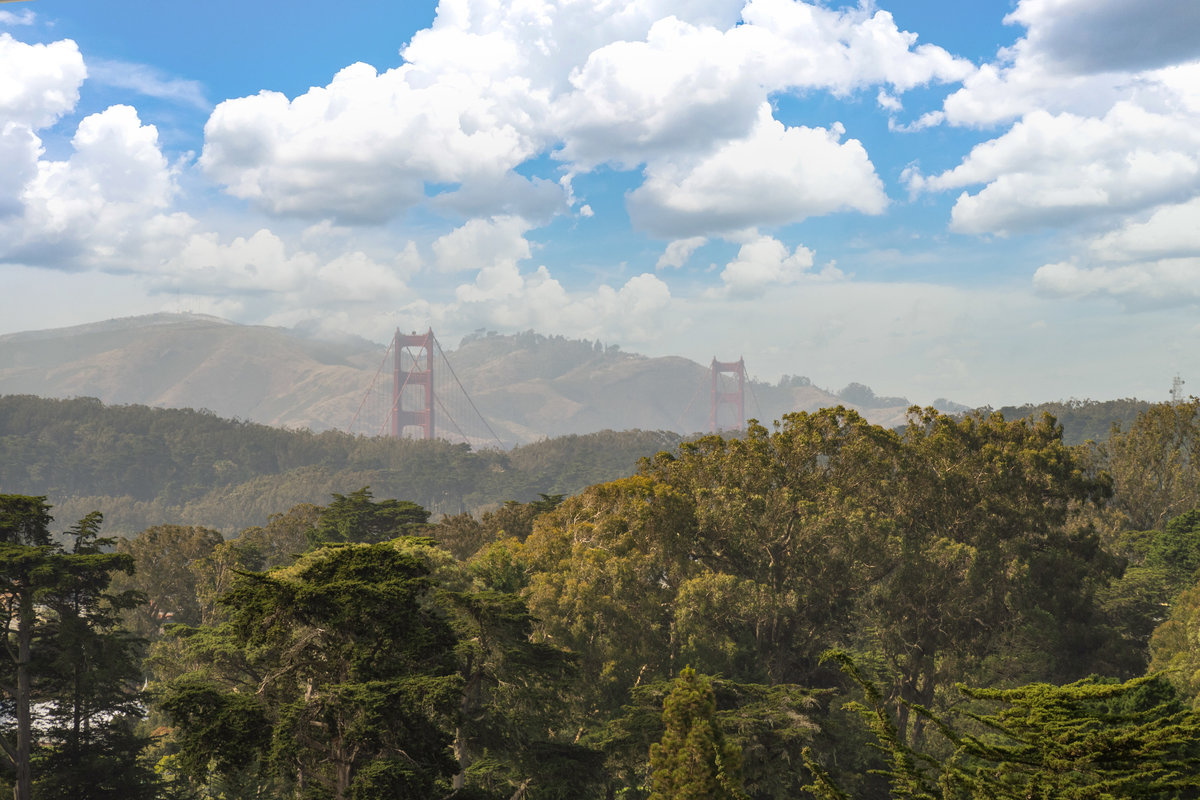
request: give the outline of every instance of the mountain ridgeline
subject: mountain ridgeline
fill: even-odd
[[[159,314],[60,329],[0,336],[0,394],[31,394],[46,397],[94,397],[106,403],[209,410],[219,416],[290,428],[350,430],[384,358],[384,346],[353,337],[322,341],[295,330],[234,324],[218,318],[185,314]],[[617,345],[527,332],[507,336],[480,330],[446,352],[448,363],[477,408],[506,446],[535,442],[543,438],[608,430],[666,430],[689,434],[710,429],[710,367],[679,357],[647,357],[622,351]],[[751,357],[745,402],[746,416],[770,422],[792,411],[809,411],[840,404],[853,408],[875,424],[902,425],[909,403],[904,397],[879,397],[865,385],[853,383],[836,393],[819,388],[804,376],[788,376],[773,384],[752,379],[754,365]],[[965,409],[947,401],[934,404],[945,412]],[[714,354],[732,360],[738,354]]]
[[[198,315],[162,314],[0,337],[0,490],[50,496],[66,519],[102,510],[110,531],[129,534],[165,520],[209,526],[231,534],[292,506],[369,486],[379,495],[411,499],[438,515],[477,511],[508,501],[531,501],[541,494],[572,494],[591,484],[632,474],[638,459],[674,447],[689,433],[708,428],[710,369],[680,357],[652,358],[622,352],[619,346],[527,332],[508,336],[480,330],[447,355],[467,392],[504,440],[521,444],[505,452],[443,442],[358,437],[344,434],[380,364],[381,347],[354,337],[322,342],[296,331],[239,325]],[[747,381],[746,413],[769,424],[789,413],[842,405],[887,428],[904,425],[909,404],[904,397],[880,397],[864,384],[852,383],[835,394],[816,387],[804,376],[786,376],[775,384]],[[1067,444],[1103,440],[1114,423],[1126,426],[1148,404],[1125,400],[1109,402],[1077,401],[1000,409],[1009,419],[1049,412],[1061,421]],[[960,412],[966,408],[946,401],[937,404],[941,411]]]

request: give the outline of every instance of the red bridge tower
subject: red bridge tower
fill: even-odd
[[[435,344],[432,329],[423,334],[402,335],[397,328],[393,344],[394,363],[393,376],[393,399],[391,411],[391,436],[400,439],[407,427],[420,427],[423,439],[430,440],[434,439],[434,413],[433,352]]]
[[[739,358],[738,362],[720,362],[714,358],[711,365],[712,379],[710,429],[711,433],[719,433],[722,428],[720,424],[721,416],[719,412],[723,408],[732,408],[736,415],[736,422],[731,426],[726,426],[727,429],[742,430],[745,424],[744,401],[745,375],[744,358]],[[723,388],[721,378],[722,374],[732,374],[737,378],[736,390],[728,391]]]

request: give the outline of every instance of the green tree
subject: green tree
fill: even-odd
[[[972,673],[987,680],[1069,679],[1088,673],[1088,657],[1104,645],[1092,596],[1096,587],[1119,573],[1120,564],[1106,555],[1091,530],[1075,530],[1067,524],[1074,508],[1104,499],[1107,483],[1092,478],[1061,438],[1061,430],[1052,419],[1006,421],[997,414],[956,419],[929,409],[911,412],[882,509],[880,532],[887,542],[886,571],[865,596],[862,649],[881,651],[896,675],[894,693],[910,703],[931,708],[939,690]],[[898,706],[904,734],[919,737],[924,726],[919,716],[909,729],[907,705]]]
[[[485,511],[478,521],[467,512],[445,517],[427,530],[426,534],[436,539],[460,560],[468,560],[488,544],[507,538],[523,542],[532,532],[534,521],[539,515],[551,511],[563,502],[565,496],[560,494],[553,495],[541,494],[540,499],[525,504],[510,500],[496,509]]]
[[[1098,463],[1112,475],[1114,489],[1111,507],[1122,517],[1120,527],[1138,530],[1162,529],[1168,520],[1195,506],[1200,493],[1200,398],[1193,397],[1189,401],[1177,404],[1165,403],[1152,406],[1141,413],[1127,430],[1115,428],[1106,442],[1098,447]]]
[[[232,586],[240,572],[255,572],[291,564],[312,546],[308,543],[314,532],[322,509],[312,504],[299,504],[285,513],[272,515],[266,526],[257,526],[246,529],[236,538],[219,542],[206,552],[188,563],[194,594],[194,602],[198,604],[199,617],[178,620],[187,624],[215,624],[223,613],[218,601]]]
[[[1162,532],[1151,539],[1145,561],[1149,566],[1163,568],[1177,584],[1188,584],[1197,578],[1197,571],[1200,567],[1200,509],[1192,509],[1169,520]]]
[[[33,788],[38,799],[89,800],[157,797],[157,780],[140,755],[149,741],[135,733],[135,725],[142,715],[140,655],[143,643],[120,626],[121,614],[144,601],[137,590],[113,593],[110,586],[115,575],[125,575],[134,568],[129,556],[108,553],[116,540],[98,536],[102,515],[93,512],[67,531],[71,548],[61,554],[56,584],[45,591],[40,601],[42,625],[37,637],[35,654],[40,666],[36,692],[42,701],[35,766],[39,774]]]
[[[1149,642],[1151,658],[1149,668],[1163,673],[1195,707],[1200,708],[1200,584],[1196,584],[1179,595],[1170,606],[1169,615],[1154,631]]]
[[[754,422],[740,439],[709,436],[681,445],[678,455],[660,454],[642,466],[642,473],[670,487],[694,505],[694,533],[681,528],[677,533],[686,548],[690,585],[680,587],[675,609],[681,657],[700,668],[746,682],[811,684],[818,679],[820,652],[855,628],[854,612],[871,585],[885,572],[883,538],[879,534],[884,497],[893,487],[899,440],[893,432],[868,423],[855,412],[840,407],[809,414],[789,414],[773,432]]]
[[[445,517],[427,530],[427,534],[449,550],[459,560],[467,560],[482,548],[491,538],[480,522],[468,513],[465,512]]]
[[[178,629],[183,651],[180,675],[160,689],[158,704],[178,730],[182,763],[199,781],[259,762],[265,771],[280,777],[294,797],[306,797],[317,790],[339,800],[366,795],[369,786],[387,786],[391,797],[428,798],[458,770],[450,750],[452,725],[462,690],[454,656],[457,640],[445,616],[428,602],[432,590],[427,563],[409,549],[388,543],[342,546],[314,551],[286,569],[245,575],[222,599],[229,620],[215,629]],[[232,753],[223,749],[233,740],[253,745]]]
[[[453,747],[459,770],[452,782],[452,789],[475,788],[507,797],[523,787],[535,797],[580,800],[604,783],[600,770],[603,755],[560,733],[566,705],[565,698],[578,689],[575,658],[554,646],[532,640],[533,620],[524,602],[515,594],[488,590],[443,592],[444,605],[459,641],[456,654],[462,689]]]
[[[94,512],[69,531],[74,546],[69,552],[53,541],[48,527],[52,520],[45,498],[0,494],[0,610],[9,669],[4,672],[3,693],[6,716],[0,747],[13,771],[15,800],[29,800],[35,785],[32,763],[36,759],[41,769],[36,782],[39,795],[49,797],[146,797],[154,790],[149,776],[136,761],[143,743],[130,733],[129,718],[138,713],[137,666],[134,641],[117,627],[118,613],[140,601],[136,593],[113,594],[108,589],[114,573],[132,571],[132,559],[127,555],[103,552],[112,543],[97,536],[102,517]],[[39,744],[35,748],[31,705],[36,698],[47,718],[37,729]]]
[[[171,623],[194,625],[202,621],[194,563],[209,556],[224,539],[219,532],[204,527],[163,524],[146,529],[133,538],[119,540],[116,544],[117,552],[130,556],[135,566],[133,574],[117,576],[114,588],[120,591],[135,590],[142,592],[147,601],[142,605],[125,613],[125,623],[134,633],[151,641],[158,638],[164,625]]]
[[[14,800],[30,800],[32,795],[31,759],[33,744],[31,705],[33,694],[33,645],[37,621],[36,605],[44,588],[53,581],[52,559],[55,549],[51,542],[49,527],[52,518],[45,498],[0,494],[0,609],[3,613],[5,647],[11,672],[6,670],[4,693],[6,704],[12,711],[14,729],[0,739],[0,745],[14,773]]]
[[[664,703],[662,717],[665,730],[661,740],[650,747],[651,791],[648,800],[718,800],[746,798],[741,786],[741,749],[727,740],[715,720],[715,697],[710,681],[689,667],[681,671]]]
[[[745,793],[756,800],[785,800],[799,796],[804,782],[803,753],[820,733],[816,715],[821,713],[820,703],[828,694],[793,685],[746,684],[715,677],[705,677],[712,687],[716,710],[712,720],[730,743],[740,749]],[[649,755],[651,745],[663,739],[665,731],[663,706],[677,684],[677,678],[641,685],[633,690],[631,701],[595,739],[603,748],[608,758],[610,780],[614,783],[609,796],[644,798],[651,785]]]
[[[1145,671],[1151,655],[1149,646],[1152,634],[1167,621],[1181,594],[1195,585],[1200,565],[1200,511],[1192,510],[1170,520],[1164,530],[1126,531],[1112,538],[1114,550],[1127,563],[1122,576],[1097,592],[1112,625],[1125,641],[1118,654],[1126,657],[1096,665],[1098,670],[1107,674],[1138,675]],[[1161,653],[1175,624],[1164,627],[1158,648]],[[1187,608],[1175,615],[1176,623],[1182,623]],[[1191,600],[1183,599],[1185,608]]]
[[[953,716],[936,714],[916,705],[909,709],[927,718],[943,742],[943,748],[924,750],[908,746],[894,724],[895,715],[878,687],[865,678],[845,653],[831,653],[863,691],[864,700],[850,703],[872,730],[889,764],[886,770],[891,798],[918,800],[1027,800],[1031,798],[1082,799],[1087,798],[1178,800],[1200,796],[1200,716],[1181,705],[1161,677],[1152,675],[1125,682],[1089,679],[1061,686],[1039,683],[1008,689],[983,689],[958,686],[960,702]],[[808,762],[816,779],[810,789],[825,800],[844,800],[848,797],[819,765]]]
[[[258,571],[289,565],[308,549],[323,510],[319,506],[309,503],[300,503],[283,513],[271,515],[265,526],[257,526],[245,529],[236,537],[248,569]]]
[[[415,503],[391,499],[374,502],[369,487],[364,487],[348,495],[334,494],[332,502],[321,509],[317,527],[310,533],[312,545],[335,543],[361,543],[374,544],[415,532],[428,521],[429,512]]]
[[[673,637],[673,598],[690,565],[686,557],[689,532],[694,530],[693,508],[686,497],[666,485],[642,476],[593,486],[539,519],[523,547],[513,541],[530,573],[524,593],[544,641],[578,654],[583,681],[573,702],[586,718],[616,710],[627,700],[629,690],[640,683],[667,678],[673,673],[676,644]]]

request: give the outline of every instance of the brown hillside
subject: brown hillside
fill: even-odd
[[[285,329],[239,325],[213,317],[182,314],[159,314],[73,327],[0,336],[0,394],[32,394],[49,397],[93,396],[107,403],[208,409],[219,415],[286,427],[347,429],[383,357],[384,346],[351,337],[342,342],[317,341]],[[513,335],[475,334],[445,352],[456,375],[502,440],[513,445],[561,435],[636,428],[691,433],[709,428],[709,367],[678,357],[648,358],[596,343],[527,332]],[[839,404],[838,398],[814,386],[778,386],[752,382],[746,400],[746,415],[770,422],[789,412]],[[904,405],[860,409],[872,421],[889,425],[903,422]]]

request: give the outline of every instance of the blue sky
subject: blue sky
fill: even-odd
[[[307,325],[385,341],[393,328],[434,328],[447,348],[478,327],[599,339],[636,352],[729,360],[741,356],[761,380],[799,373],[832,390],[858,380],[883,394],[991,405],[1064,398],[1164,397],[1175,373],[1200,383],[1197,306],[1200,295],[1200,5],[1188,0],[1045,0],[837,4],[774,0],[491,0],[254,4],[216,0],[197,6],[130,0],[32,0],[0,6],[0,334],[161,311],[194,311],[252,324]]]

